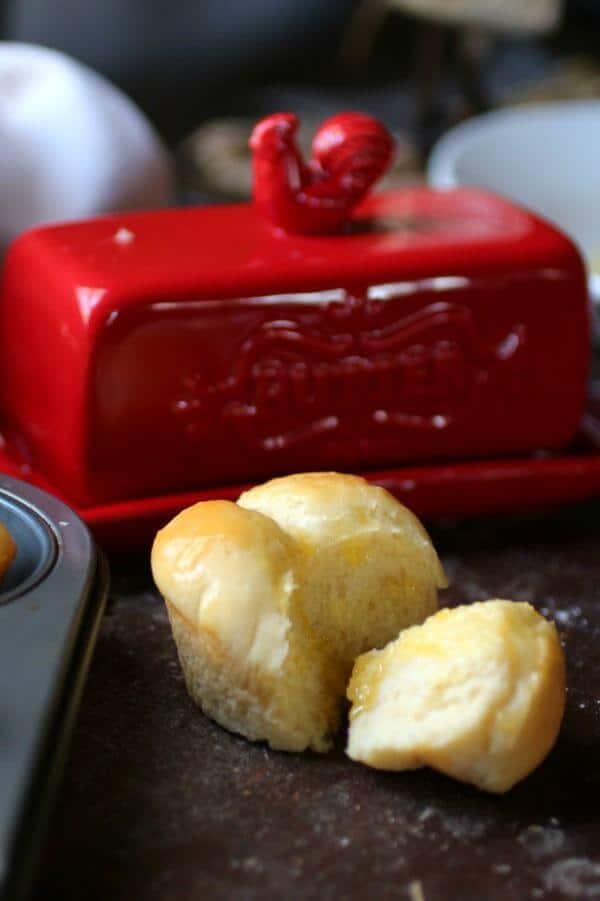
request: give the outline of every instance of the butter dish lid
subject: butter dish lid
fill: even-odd
[[[155,301],[200,300],[311,291],[420,277],[435,270],[444,275],[487,273],[573,262],[576,252],[566,237],[528,212],[492,194],[475,189],[437,190],[424,187],[368,194],[393,157],[393,140],[383,125],[368,115],[348,112],[327,119],[314,135],[312,160],[305,162],[295,142],[298,120],[290,113],[277,113],[257,123],[250,141],[253,154],[253,203],[117,214],[79,222],[44,227],[24,233],[12,246],[7,259],[7,273],[26,265],[29,258],[48,260],[47,277],[66,292],[75,293],[84,318],[110,313],[116,303],[133,304],[151,295]]]
[[[572,261],[575,252],[566,238],[533,215],[492,194],[475,189],[438,190],[418,187],[371,195],[355,210],[343,233],[322,236],[279,233],[249,204],[229,205],[113,215],[78,223],[44,227],[28,232],[14,243],[8,261],[27,253],[60,261],[62,282],[79,286],[82,299],[93,297],[95,305],[104,306],[108,297],[133,299],[149,295],[200,299],[261,293],[327,289],[341,284],[382,282],[388,277],[415,278],[435,267],[444,272],[502,270],[520,265],[535,266],[556,258]]]

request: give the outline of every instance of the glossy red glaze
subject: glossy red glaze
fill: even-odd
[[[499,198],[474,190],[443,192],[422,189],[372,196],[355,211],[347,234],[315,237],[278,234],[248,205],[113,216],[77,224],[41,228],[23,235],[13,246],[6,261],[0,320],[0,371],[7,437],[64,497],[86,509],[122,499],[160,497],[314,468],[361,469],[435,460],[480,457],[562,447],[575,433],[584,402],[589,342],[586,284],[581,260],[570,242],[550,226]]]
[[[419,516],[430,519],[537,511],[559,505],[600,497],[600,419],[586,417],[586,427],[591,426],[591,434],[584,435],[565,454],[506,458],[412,466],[363,472],[367,479],[386,488]],[[236,500],[249,484],[218,487],[76,508],[76,512],[83,518],[105,548],[120,551],[146,547],[158,529],[184,508],[199,501],[221,498]],[[53,494],[61,493],[52,483],[20,461],[4,447],[0,449],[0,474],[12,475],[33,483]]]
[[[330,233],[339,231],[354,208],[391,163],[394,152],[394,142],[386,128],[375,119],[362,113],[345,112],[327,119],[316,132],[312,145],[313,159],[305,163],[295,141],[298,124],[297,117],[289,113],[273,114],[260,121],[254,129],[250,141],[253,158],[253,191],[254,203],[263,215],[276,226],[287,232],[306,234]]]

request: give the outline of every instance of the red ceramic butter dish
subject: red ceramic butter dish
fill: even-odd
[[[577,252],[566,237],[531,214],[498,197],[475,190],[438,191],[419,189],[363,196],[392,155],[387,132],[367,117],[349,114],[329,120],[315,137],[315,160],[305,165],[294,146],[294,117],[272,116],[254,131],[255,204],[118,215],[28,231],[13,244],[6,259],[0,311],[0,353],[3,429],[15,467],[23,462],[80,510],[171,509],[173,502],[285,472],[321,468],[399,472],[398,466],[433,472],[440,461],[519,457],[540,450],[559,452],[575,437],[584,406],[590,341],[585,273]]]

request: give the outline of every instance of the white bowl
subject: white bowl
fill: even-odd
[[[539,213],[571,236],[582,252],[590,272],[590,285],[595,302],[600,303],[600,101],[570,101],[518,107],[483,115],[458,126],[446,134],[433,150],[428,167],[429,182],[434,186],[445,187],[468,185],[485,187],[509,197]]]

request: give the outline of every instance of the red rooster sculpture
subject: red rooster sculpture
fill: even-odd
[[[276,113],[265,118],[256,125],[250,139],[250,147],[253,153],[253,188],[254,202],[271,222],[286,231],[304,234],[332,233],[340,230],[352,210],[389,166],[394,155],[394,141],[387,129],[371,116],[356,112],[345,112],[327,119],[316,132],[312,145],[313,159],[305,163],[294,139],[299,125],[296,115],[288,113]]]

